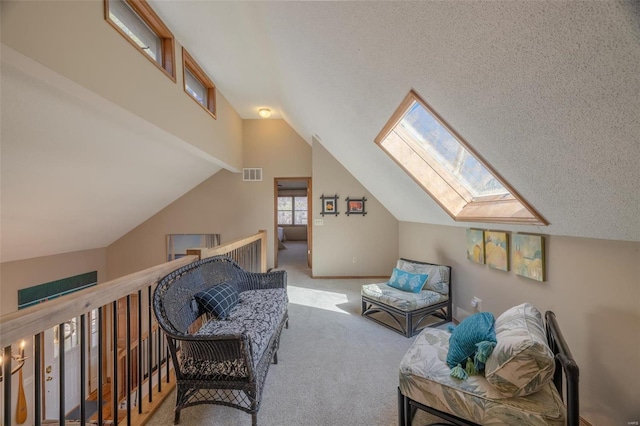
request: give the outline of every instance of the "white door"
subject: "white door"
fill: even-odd
[[[44,340],[44,351],[45,393],[44,401],[45,420],[59,420],[59,344],[64,343],[65,353],[65,412],[68,413],[80,404],[80,357],[79,336],[77,328],[78,318],[75,318],[65,323],[63,336],[58,336],[57,327],[45,331]]]
[[[98,336],[99,338],[98,330],[98,311],[97,309],[90,312],[89,319],[88,330],[90,330],[89,341],[89,394],[97,390],[98,382]]]

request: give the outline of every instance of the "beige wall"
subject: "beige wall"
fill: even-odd
[[[3,43],[148,121],[203,150],[230,167],[238,169],[242,166],[241,119],[221,93],[217,94],[217,120],[213,119],[183,91],[181,44],[175,43],[177,84],[171,80],[104,20],[104,2],[100,0],[89,1],[1,1],[1,37]],[[215,82],[215,76],[210,74],[211,79]]]
[[[17,294],[18,290],[60,279],[67,278],[72,276],[94,271],[98,271],[98,283],[106,281],[106,248],[95,249],[9,262],[0,263],[0,286],[1,292],[0,315],[4,315],[17,310]]]
[[[106,281],[106,249],[102,248],[15,261],[0,263],[0,317],[17,310],[17,294],[18,290],[45,283],[97,270],[98,284]],[[23,372],[24,380],[32,378],[33,372],[33,363],[28,361],[24,365]],[[13,379],[12,400],[11,407],[16,407],[18,381]],[[29,383],[24,386],[27,401],[33,401],[33,384]],[[26,424],[34,424],[34,418],[33,403],[28,403],[28,416]],[[32,350],[32,339],[25,339],[25,352],[28,357]],[[19,348],[16,341],[15,351]]]
[[[268,264],[273,267],[274,230],[274,177],[311,177],[311,147],[283,120],[243,120],[244,157],[243,167],[263,167],[263,182],[243,182],[241,173],[219,172],[112,244],[107,249],[109,280],[163,262],[166,257],[165,235],[173,233],[221,233],[222,243],[253,234],[262,229],[268,230]]]
[[[542,311],[551,310],[555,312],[565,337],[580,368],[581,415],[595,426],[622,425],[640,418],[640,395],[637,390],[640,377],[640,243],[553,236],[545,236],[546,244],[547,282],[539,282],[470,262],[466,257],[466,230],[462,228],[400,222],[400,256],[452,266],[455,317],[462,319],[472,311],[470,300],[474,295],[482,299],[482,309],[498,315],[511,306],[530,301]]]
[[[381,203],[370,194],[318,141],[313,139],[313,213],[311,223],[316,219],[323,219],[324,226],[313,225],[313,276],[389,276],[397,259],[398,251],[398,222]],[[366,215],[345,216],[347,197],[356,198],[366,197]],[[321,215],[321,195],[336,195],[340,197],[338,201],[339,216]],[[354,256],[358,260],[353,262]]]

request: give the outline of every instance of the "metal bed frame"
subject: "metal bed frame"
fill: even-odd
[[[553,312],[547,311],[545,315],[545,328],[548,344],[554,355],[556,367],[553,379],[554,384],[566,406],[567,412],[567,426],[580,426],[579,405],[579,369],[563,336]],[[398,426],[411,426],[416,410],[420,409],[446,421],[431,424],[428,426],[481,426],[481,425],[445,412],[426,406],[403,395],[398,387]],[[563,384],[566,379],[566,386]]]

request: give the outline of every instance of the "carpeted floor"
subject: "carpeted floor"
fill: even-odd
[[[287,241],[287,250],[279,250],[279,268],[288,271],[289,315],[289,329],[283,330],[278,356],[279,364],[271,365],[266,381],[258,422],[260,426],[336,426],[340,425],[385,426],[397,425],[397,400],[398,366],[402,357],[414,340],[406,338],[360,316],[360,285],[378,281],[369,279],[330,280],[310,279],[310,270],[306,265],[306,243]],[[180,426],[208,425],[223,426],[251,425],[251,416],[239,410],[216,405],[202,405],[182,410]],[[147,425],[173,425],[174,397],[169,397]],[[419,411],[413,425],[423,426],[437,420]]]

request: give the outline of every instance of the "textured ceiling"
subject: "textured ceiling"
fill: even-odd
[[[2,117],[1,246],[2,262],[107,246],[220,169],[207,156],[180,140],[3,45],[2,57],[1,100]],[[182,170],[179,174],[166,170]]]
[[[154,8],[202,66],[243,118],[257,118],[258,106],[271,106],[275,117],[284,117],[309,143],[316,134],[328,150],[400,220],[462,226],[470,224],[454,222],[372,142],[410,88],[415,89],[552,224],[548,227],[490,226],[505,229],[562,235],[640,241],[640,139],[640,3],[542,1],[538,2],[229,2],[151,1]]]

